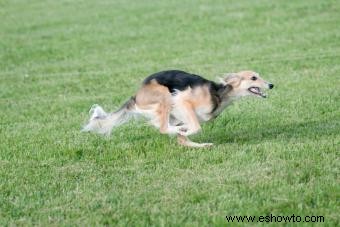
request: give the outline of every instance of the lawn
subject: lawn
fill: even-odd
[[[227,225],[226,215],[321,215],[325,217],[325,225],[337,225],[340,220],[340,85],[340,1],[273,1],[269,0],[243,1],[198,1],[194,0],[174,1],[129,0],[77,1],[34,1],[0,0],[0,225],[81,226],[109,225],[128,226],[223,226]],[[178,146],[175,138],[160,134],[143,122],[132,122],[119,128],[108,138],[79,131],[88,118],[88,110],[94,102],[100,104],[107,110],[115,110],[137,90],[141,81],[149,74],[166,69],[182,69],[214,80],[223,73],[251,69],[260,73],[262,77],[276,85],[267,99],[247,98],[229,107],[215,121],[205,124],[201,133],[191,138],[198,142],[213,142],[215,146],[208,149],[192,149]]]

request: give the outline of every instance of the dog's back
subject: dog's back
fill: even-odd
[[[169,71],[164,71],[153,74],[146,78],[143,83],[145,85],[150,84],[152,80],[154,80],[159,84],[164,86],[168,88],[171,93],[173,93],[177,90],[182,91],[190,87],[192,88],[198,86],[202,86],[206,84],[209,84],[213,81],[210,81],[200,76],[182,71],[178,70],[167,70]]]

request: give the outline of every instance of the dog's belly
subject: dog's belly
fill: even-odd
[[[177,122],[175,123],[178,124],[178,122],[184,123],[185,124],[189,122],[188,118],[190,118],[189,114],[184,111],[183,109],[174,107],[171,112],[171,115],[173,119],[173,122]],[[201,108],[197,108],[193,111],[195,111],[195,116],[198,118],[199,122],[205,122],[210,120],[214,117],[213,116],[210,112],[211,112],[211,108],[205,107],[199,107]],[[175,118],[178,121],[174,121]]]

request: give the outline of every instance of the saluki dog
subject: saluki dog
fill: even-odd
[[[257,72],[249,71],[244,71],[224,75],[218,83],[213,81],[208,80],[198,75],[193,74],[178,70],[169,70],[156,73],[151,75],[144,80],[140,89],[117,111],[110,113],[106,113],[99,105],[93,105],[90,111],[91,116],[88,124],[84,126],[83,131],[90,131],[102,134],[110,134],[113,128],[126,122],[134,115],[141,115],[148,119],[152,125],[159,129],[160,133],[165,134],[173,134],[177,135],[178,142],[182,145],[193,147],[204,147],[212,145],[211,143],[197,143],[189,140],[188,136],[199,132],[201,129],[200,123],[206,122],[215,118],[231,103],[241,97],[251,95],[265,98],[264,89],[272,89],[274,85],[262,79]]]

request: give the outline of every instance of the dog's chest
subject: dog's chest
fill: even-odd
[[[195,109],[195,111],[196,115],[200,122],[203,122],[208,121],[213,118],[213,115],[211,113],[211,107],[199,107]]]
[[[232,103],[231,100],[228,101],[220,103],[220,105],[216,109],[215,111],[211,113],[211,118],[214,118],[221,114],[222,111],[228,106]]]
[[[200,122],[203,122],[208,121],[217,117],[227,106],[231,104],[231,101],[226,101],[228,102],[222,102],[212,113],[212,107],[199,107],[195,109],[196,116],[197,116]]]

